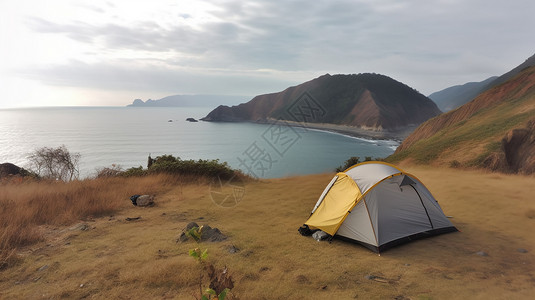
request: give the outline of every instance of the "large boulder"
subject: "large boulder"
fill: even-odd
[[[154,196],[152,195],[134,195],[130,197],[130,201],[131,200],[133,205],[136,206],[144,207],[147,206],[153,206],[154,204]]]
[[[526,128],[513,129],[506,134],[502,141],[503,149],[508,166],[514,173],[531,174],[535,173],[535,119],[527,123]]]
[[[5,177],[12,175],[20,175],[23,169],[11,163],[4,163],[0,164],[0,178]]]
[[[535,173],[535,119],[528,122],[526,128],[518,128],[510,130],[503,138],[501,142],[501,147],[500,151],[491,153],[483,162],[483,166],[491,170],[523,174],[531,174]]]

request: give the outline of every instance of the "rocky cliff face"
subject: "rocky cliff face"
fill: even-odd
[[[219,106],[202,119],[206,121],[244,121],[263,122],[269,119],[278,119],[301,122],[324,123],[347,125],[374,130],[386,130],[403,128],[409,125],[416,125],[441,113],[437,106],[428,98],[409,87],[389,77],[377,74],[339,75],[332,75],[327,74],[297,86],[291,87],[281,92],[257,96],[250,101],[236,106]]]
[[[500,171],[524,174],[531,174],[535,173],[535,119],[529,121],[525,128],[519,128],[510,130],[504,137],[501,142],[501,150],[491,154],[483,161],[483,166],[494,171]]]

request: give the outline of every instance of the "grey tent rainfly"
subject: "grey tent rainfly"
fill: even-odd
[[[382,162],[365,162],[354,166],[336,175],[327,186],[316,203],[309,218],[305,223],[311,230],[322,230],[330,235],[359,243],[378,253],[392,247],[412,240],[444,233],[458,231],[444,214],[440,206],[431,193],[418,178],[393,165]]]

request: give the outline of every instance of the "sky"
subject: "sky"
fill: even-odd
[[[326,74],[380,73],[407,84],[425,95],[455,85],[503,74],[521,63],[535,53],[535,0],[419,0],[283,1],[265,0],[251,1],[157,0],[153,1],[121,0],[48,0],[0,0],[0,108],[44,106],[124,106],[136,99],[157,99],[176,94],[254,95],[276,92]]]

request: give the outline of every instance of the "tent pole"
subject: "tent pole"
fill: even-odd
[[[412,187],[417,194],[424,209],[427,216],[432,229],[434,229],[434,227],[429,215],[427,209],[424,204],[422,199],[419,193],[413,185],[411,184],[412,185],[408,185]]]

